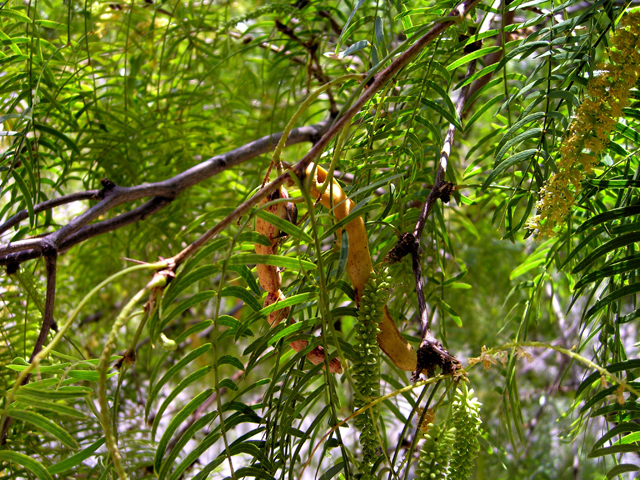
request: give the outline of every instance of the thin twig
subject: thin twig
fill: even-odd
[[[98,200],[101,190],[88,190],[90,191],[79,192],[48,200],[33,206],[33,213],[36,214],[49,210],[62,205],[78,201],[91,199]],[[0,235],[18,224],[23,220],[29,217],[28,210],[25,209],[20,211],[10,218],[4,223],[0,225]]]
[[[425,281],[421,269],[421,264],[419,252],[419,243],[427,219],[437,200],[440,199],[447,204],[453,185],[444,181],[455,135],[455,124],[450,124],[444,142],[433,187],[428,195],[413,232],[413,246],[410,250],[412,261],[412,267],[416,288],[422,339],[418,352],[418,362],[413,377],[414,382],[418,379],[421,372],[425,369],[430,375],[435,371],[435,365],[440,365],[444,371],[451,371],[457,362],[433,335],[430,329],[430,322],[424,294]],[[456,113],[460,119],[461,115],[468,97],[469,84],[462,89],[456,104]],[[466,75],[468,79],[475,71],[477,61],[474,60],[469,63]]]

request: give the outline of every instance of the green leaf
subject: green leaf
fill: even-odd
[[[218,359],[217,363],[218,367],[222,365],[228,364],[233,366],[242,371],[244,370],[244,365],[238,358],[231,355],[224,355]]]
[[[455,69],[460,66],[470,62],[471,61],[501,50],[503,48],[499,46],[492,46],[490,47],[486,47],[466,55],[453,62],[453,63],[446,67],[447,71],[451,71]]]
[[[634,232],[616,237],[606,242],[595,249],[590,253],[573,269],[572,273],[575,274],[587,268],[600,258],[610,252],[627,246],[636,242],[640,241],[640,232]]]
[[[26,204],[29,216],[29,221],[30,225],[34,225],[35,220],[34,219],[35,217],[33,208],[32,195],[22,177],[17,169],[12,169],[11,173],[18,187],[22,194]]]
[[[581,233],[591,228],[606,222],[626,218],[640,213],[640,205],[632,205],[630,206],[617,208],[606,211],[591,218],[584,222],[575,232],[577,234]]]
[[[528,159],[537,153],[538,153],[538,149],[529,149],[520,152],[508,158],[495,168],[485,181],[482,186],[483,193],[493,182],[496,178],[506,170],[511,167],[519,163]]]
[[[614,262],[607,266],[585,275],[578,281],[574,287],[574,291],[577,291],[581,288],[589,283],[595,282],[603,278],[611,277],[615,275],[619,275],[633,270],[640,269],[640,258],[636,255],[632,255]]]
[[[262,308],[260,304],[252,294],[245,289],[241,287],[237,286],[230,286],[224,287],[221,291],[221,297],[232,297],[240,299],[254,311],[258,311]]]
[[[68,146],[72,150],[77,154],[80,155],[80,152],[75,142],[71,140],[68,136],[52,127],[42,124],[34,123],[34,128],[42,132],[55,136]]]
[[[218,413],[216,409],[205,414],[199,418],[189,427],[175,444],[174,448],[171,451],[166,457],[161,467],[160,472],[158,472],[158,478],[162,479],[166,477],[173,466],[175,460],[182,452],[184,447],[192,438],[196,433],[210,424],[216,417]],[[221,437],[219,434],[217,438]]]
[[[63,473],[82,463],[85,460],[89,458],[105,443],[106,439],[103,437],[76,454],[47,468],[48,472],[53,475]]]
[[[238,388],[236,384],[233,380],[226,378],[228,379],[224,379],[219,382],[219,386],[221,389],[224,388],[234,391],[238,391]]]
[[[237,238],[236,243],[240,244],[245,243],[257,243],[264,246],[271,247],[271,241],[264,234],[253,231],[245,232],[240,234]]]
[[[25,410],[21,410],[14,408],[10,408],[7,413],[11,417],[17,420],[27,422],[33,425],[54,437],[69,448],[78,449],[78,444],[74,438],[63,428],[46,417],[37,413]]]
[[[295,258],[276,255],[241,254],[232,256],[228,261],[227,265],[248,265],[259,264],[270,265],[298,270],[301,269],[316,270],[317,266],[311,262]]]
[[[99,382],[99,374],[97,371],[79,370],[70,370],[67,374],[68,377],[80,380],[95,382]],[[111,378],[119,373],[118,371],[111,373],[107,374],[107,378]]]
[[[347,31],[350,24],[357,11],[364,2],[366,0],[359,0],[358,2],[351,12],[350,15],[344,25],[337,43],[336,46],[335,53],[337,53],[342,44],[347,40],[344,37],[346,31]]]
[[[255,216],[267,221],[293,237],[305,242],[309,244],[313,244],[313,239],[309,235],[296,225],[273,214],[264,210],[258,210]],[[271,245],[270,241],[267,246]]]
[[[33,23],[29,17],[22,12],[17,10],[10,9],[5,7],[0,9],[0,17],[4,17],[13,19],[22,22],[31,24]]]
[[[611,303],[615,301],[628,295],[632,295],[636,293],[640,292],[640,282],[629,285],[623,287],[617,288],[612,292],[594,304],[589,310],[586,315],[586,318],[590,318]]]
[[[620,464],[615,466],[610,470],[608,471],[606,475],[609,480],[619,475],[626,473],[640,471],[640,467],[636,465],[630,464]]]
[[[303,331],[312,327],[318,323],[319,319],[315,318],[313,319],[305,320],[286,327],[276,334],[271,337],[268,342],[268,345],[272,345],[282,338],[287,337],[299,332]]]
[[[8,450],[2,450],[0,453],[0,460],[12,462],[21,466],[32,472],[38,480],[54,480],[54,478],[40,462],[24,454]],[[0,10],[1,13],[4,10]]]
[[[212,343],[207,343],[191,351],[181,359],[170,367],[160,380],[153,386],[147,399],[147,403],[145,409],[145,419],[149,416],[150,407],[164,385],[175,375],[179,372],[187,365],[197,358],[211,350],[212,346]]]
[[[450,123],[454,125],[458,130],[464,130],[462,126],[456,113],[449,111],[442,106],[426,98],[422,98],[421,101],[424,105],[439,114],[443,117]]]
[[[87,418],[85,414],[77,409],[60,403],[50,401],[46,401],[27,395],[18,394],[17,398],[19,404],[36,408],[40,410],[44,410],[54,412],[62,416],[67,416],[80,419],[85,419]]]
[[[154,460],[154,467],[156,472],[160,472],[163,457],[169,442],[174,433],[182,423],[184,423],[195,410],[206,401],[209,397],[215,393],[214,389],[209,388],[196,396],[175,415],[169,423],[160,440],[158,443]]]
[[[56,390],[39,388],[29,385],[25,385],[20,388],[15,398],[19,398],[21,394],[31,396],[31,397],[42,398],[46,400],[54,400],[74,398],[89,396],[93,394],[93,389],[86,387],[62,387]]]
[[[259,297],[262,295],[262,291],[258,285],[254,276],[250,269],[245,265],[232,265],[227,268],[228,271],[233,271],[239,274],[245,281],[251,290],[255,295]]]
[[[613,428],[599,439],[594,445],[593,449],[595,450],[614,437],[621,434],[629,432],[640,432],[640,425],[634,423],[628,422],[624,422],[619,424]]]
[[[614,455],[620,453],[631,453],[640,451],[640,446],[633,444],[626,445],[622,444],[620,445],[616,445],[591,451],[587,456],[587,458],[594,458],[609,455]]]
[[[197,370],[181,380],[179,384],[173,389],[171,391],[164,400],[155,415],[152,427],[151,437],[154,441],[156,433],[164,413],[174,399],[186,388],[208,374],[212,370],[212,366],[208,365]]]
[[[220,268],[216,265],[204,265],[186,274],[180,275],[171,283],[163,298],[163,308],[166,310],[173,301],[190,286],[197,282],[209,277],[219,272]]]
[[[500,164],[502,158],[509,148],[532,137],[539,137],[542,132],[542,128],[534,128],[526,131],[518,135],[504,143],[504,144],[496,156],[494,164],[494,167]]]
[[[216,296],[217,292],[213,290],[208,291],[202,291],[184,300],[163,315],[162,322],[163,327],[169,324],[175,317],[194,306],[207,301]]]

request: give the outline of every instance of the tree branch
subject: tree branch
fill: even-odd
[[[373,76],[373,82],[367,83],[363,93],[342,116],[332,126],[297,164],[293,166],[291,170],[284,173],[258,191],[255,195],[243,203],[224,219],[183,250],[169,260],[174,270],[201,247],[231,224],[235,220],[247,213],[257,203],[286,182],[291,181],[291,175],[295,175],[299,179],[303,179],[307,168],[328,146],[331,141],[351,120],[377,92],[383,88],[391,79],[414,59],[427,45],[441,34],[450,26],[461,21],[481,0],[465,0],[454,8],[450,14],[432,28],[399,56],[387,67],[379,73]],[[366,77],[363,82],[368,82]]]
[[[74,193],[57,198],[51,199],[36,205],[33,208],[34,215],[54,208],[59,206],[77,201],[90,199],[97,200],[99,197],[101,190],[90,190],[88,191]],[[24,219],[28,218],[28,210],[25,209],[20,211],[4,223],[0,225],[0,235],[18,224]]]
[[[283,134],[278,133],[263,137],[231,151],[211,158],[169,179],[151,184],[146,184],[130,187],[120,187],[107,180],[102,181],[104,188],[98,193],[102,200],[58,230],[39,238],[31,238],[16,242],[0,245],[0,265],[10,265],[14,267],[27,260],[43,256],[43,249],[48,244],[54,246],[60,254],[72,247],[88,239],[114,230],[143,219],[159,210],[170,203],[183,191],[225,170],[257,157],[274,149]],[[332,117],[317,124],[292,130],[287,141],[287,146],[307,142],[314,142],[329,128]],[[147,203],[121,215],[93,224],[89,223],[116,206],[147,197],[153,197]]]
[[[459,362],[451,355],[433,335],[430,329],[430,325],[424,293],[424,279],[422,275],[419,251],[419,243],[427,219],[437,200],[439,199],[448,204],[454,185],[444,180],[455,135],[455,124],[450,124],[444,141],[433,187],[429,193],[412,234],[404,234],[387,257],[392,262],[398,261],[406,254],[411,253],[412,261],[412,268],[416,285],[416,291],[422,336],[422,340],[418,352],[417,368],[412,379],[416,381],[423,370],[433,375],[436,366],[441,366],[444,373],[450,373],[456,369]],[[456,112],[459,118],[465,106],[470,88],[467,84],[461,91],[456,104]],[[472,60],[467,67],[466,79],[475,73],[476,60]]]

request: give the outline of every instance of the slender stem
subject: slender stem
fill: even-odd
[[[122,457],[117,445],[117,441],[114,429],[112,425],[107,396],[107,375],[109,367],[111,352],[115,349],[119,331],[128,321],[134,308],[147,293],[152,286],[156,287],[161,285],[156,285],[158,279],[166,283],[166,279],[162,276],[156,276],[153,280],[137,293],[124,307],[116,319],[113,325],[101,355],[97,368],[99,374],[98,387],[98,397],[102,427],[105,434],[106,444],[112,459],[114,467],[118,475],[121,480],[128,480],[128,475],[122,462]]]
[[[54,315],[56,288],[57,260],[57,253],[51,252],[45,258],[47,282],[46,287],[46,297],[41,328],[32,352],[30,358],[30,362],[33,362],[34,358],[41,352],[52,326],[55,325]],[[1,428],[0,445],[6,444],[8,430],[12,420],[3,416],[0,422]],[[26,385],[30,379],[30,374],[20,380],[20,385]],[[7,405],[11,402],[7,401]]]
[[[414,229],[413,236],[417,246],[411,252],[412,260],[412,266],[416,287],[416,293],[418,301],[419,314],[422,337],[422,344],[431,340],[430,323],[424,293],[424,288],[425,282],[422,275],[420,258],[417,247],[421,238],[426,221],[436,201],[443,196],[443,190],[444,180],[453,143],[454,141],[456,128],[454,124],[450,124],[444,142],[433,187],[426,200]],[[467,99],[470,86],[466,85],[461,91],[456,104],[456,113],[460,119]],[[476,60],[472,60],[469,64],[467,69],[466,78],[471,77],[475,71],[476,65]]]

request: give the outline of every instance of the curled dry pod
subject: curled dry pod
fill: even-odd
[[[257,218],[256,223],[256,232],[264,234],[271,242],[270,246],[255,244],[254,247],[257,254],[264,255],[273,255],[277,254],[280,231],[276,226],[261,218]],[[257,268],[258,277],[260,285],[268,292],[274,293],[279,291],[281,286],[282,280],[278,267],[259,264]],[[288,202],[281,202],[264,208],[266,211],[275,215],[281,218],[288,219],[290,212],[288,208]],[[282,198],[289,198],[287,191],[284,187],[280,187],[261,201],[260,205]]]
[[[268,293],[264,303],[264,307],[285,299],[280,289],[282,281],[280,270],[276,266],[258,264],[256,268],[260,284]],[[254,247],[257,254],[264,255],[277,255],[280,231],[276,226],[258,217],[256,223],[256,231],[265,235],[271,242],[270,246],[255,244]],[[279,202],[279,203],[266,207],[265,210],[285,220],[296,223],[297,211],[295,204],[291,202]],[[290,310],[288,306],[279,310],[275,310],[268,315],[268,320],[271,326],[275,326],[288,317]],[[314,366],[325,362],[325,353],[323,347],[316,347],[305,356]],[[284,187],[280,187],[261,201],[261,205],[282,198],[289,198],[288,193]],[[339,359],[335,358],[329,361],[329,371],[333,373],[342,373],[342,368]],[[308,342],[304,340],[297,340],[289,344],[297,353],[307,348]]]
[[[286,307],[281,309],[274,311],[268,314],[268,321],[271,326],[275,326],[279,324],[282,320],[287,318],[289,314],[290,308]],[[279,301],[285,300],[284,296],[279,289],[276,293],[270,292],[267,295],[264,302],[263,307],[267,307]]]
[[[379,326],[380,331],[377,337],[380,348],[393,362],[399,368],[406,371],[415,371],[417,364],[417,354],[415,350],[401,334],[389,313],[386,304],[383,309],[383,316]]]
[[[425,440],[421,450],[418,468],[418,472],[423,479],[428,480],[445,480],[449,471],[449,466],[452,446],[454,442],[456,428],[451,428],[445,431],[439,425],[429,424],[429,428],[427,432],[424,436]]]
[[[312,351],[308,353],[306,357],[312,364],[317,365],[324,363],[325,359],[325,351],[321,346],[317,346]],[[340,361],[338,358],[334,358],[329,361],[329,371],[332,373],[342,373],[342,369]],[[298,342],[304,342],[305,344],[303,348],[306,348],[308,342],[303,340]],[[293,345],[294,341],[291,345],[294,350],[298,351],[302,350],[302,348],[298,350]]]
[[[363,218],[359,216],[349,222],[345,227],[349,241],[349,249],[346,266],[346,271],[353,285],[358,300],[372,270],[372,266],[368,243],[368,237],[366,232]],[[314,198],[319,198],[322,205],[329,210],[333,207],[333,211],[338,221],[344,219],[356,206],[354,202],[348,198],[336,180],[332,178],[332,184],[327,187],[324,193],[320,194],[320,189],[327,176],[326,170],[318,166],[315,173],[315,177],[310,183],[310,195]],[[314,165],[310,165],[307,170],[307,174],[311,174]]]
[[[273,293],[280,291],[282,280],[281,274],[278,269],[278,267],[270,265],[259,264],[256,266],[259,282],[262,288],[268,292]]]
[[[353,285],[357,304],[359,304],[362,293],[372,271],[372,265],[368,242],[368,238],[362,216],[357,216],[344,227],[348,234],[349,246],[346,268],[347,273]],[[398,368],[407,371],[415,371],[417,364],[417,355],[415,350],[399,332],[385,305],[378,335],[378,343],[380,347]],[[320,189],[327,176],[327,171],[317,165],[314,177],[310,183],[310,193],[312,197],[317,198],[324,207],[329,209],[333,208],[333,212],[338,220],[345,218],[355,207],[355,203],[348,198],[336,180],[332,178],[332,184],[321,194]],[[314,165],[310,165],[307,170],[307,175],[311,175]]]
[[[280,231],[276,226],[261,218],[256,218],[256,231],[265,235],[271,242],[271,246],[267,246],[255,244],[255,250],[257,254],[264,255],[268,255],[277,254]],[[264,210],[277,216],[280,218],[289,220],[290,213],[289,212],[287,202],[280,202],[264,208]],[[272,201],[283,198],[289,198],[288,193],[284,187],[283,186],[271,193],[260,202],[260,206]]]

